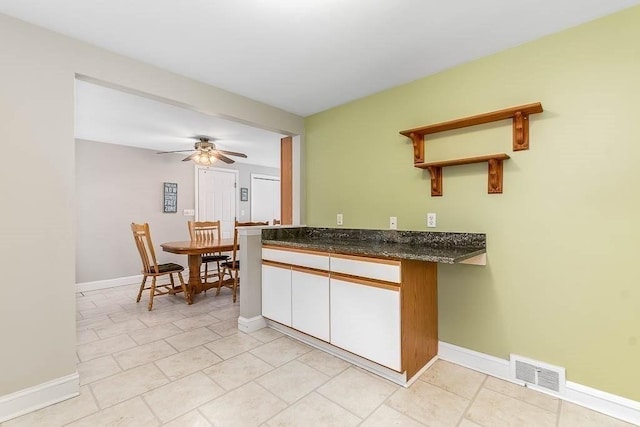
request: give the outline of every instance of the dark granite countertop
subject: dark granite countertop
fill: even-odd
[[[325,251],[331,253],[358,255],[396,259],[407,259],[452,264],[468,259],[486,252],[486,236],[482,233],[460,233],[378,230],[321,228],[311,227],[274,227],[262,230],[262,243],[272,245]]]

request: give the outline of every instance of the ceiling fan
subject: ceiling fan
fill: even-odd
[[[220,160],[228,164],[234,163],[236,161],[226,156],[233,156],[247,158],[247,155],[237,152],[217,149],[215,144],[211,142],[211,138],[203,136],[197,136],[198,141],[194,145],[195,152],[183,159],[183,161],[188,161],[192,160],[197,164],[207,166],[213,164],[216,159]],[[157,154],[162,154],[184,152],[191,151],[193,150],[177,150],[171,151],[158,152]]]

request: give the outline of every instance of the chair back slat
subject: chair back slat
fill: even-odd
[[[148,223],[140,224],[132,223],[131,227],[133,235],[143,266],[143,272],[157,272],[159,271],[155,253],[150,234]]]
[[[191,240],[198,241],[204,241],[221,240],[220,221],[217,221],[189,221],[188,226]]]

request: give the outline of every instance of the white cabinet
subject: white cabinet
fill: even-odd
[[[339,273],[373,279],[397,283],[401,283],[401,265],[400,261],[369,258],[367,257],[333,254],[330,259],[330,271],[333,273]]]
[[[292,304],[291,315],[293,328],[325,341],[330,341],[329,302],[329,272],[324,272],[314,271],[294,266],[292,270],[291,300]]]
[[[388,287],[380,287],[374,282],[367,283],[363,280],[353,280],[346,278],[337,279],[332,276],[330,280],[330,306],[331,344],[349,351],[397,371],[401,370],[401,345],[400,288]]]
[[[262,268],[262,310],[263,316],[288,326],[291,326],[291,266],[281,266],[263,261]]]

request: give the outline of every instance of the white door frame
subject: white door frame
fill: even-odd
[[[234,169],[221,168],[209,166],[194,165],[194,169],[195,191],[194,195],[195,203],[195,221],[199,221],[199,170],[206,170],[226,172],[235,174],[235,180],[236,184],[235,189],[235,215],[236,221],[238,217],[239,203],[239,171]]]

